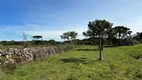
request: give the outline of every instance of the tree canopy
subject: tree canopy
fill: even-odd
[[[86,37],[93,37],[94,38],[99,36],[99,35],[103,36],[105,34],[105,30],[106,31],[110,28],[111,28],[113,24],[105,20],[94,20],[96,21],[89,22],[88,26],[88,30],[85,32],[83,32],[83,35]]]
[[[31,37],[35,38],[34,39],[38,40],[43,37],[39,35],[36,35]]]
[[[116,37],[120,38],[119,39],[119,47],[121,44],[121,39],[127,38],[128,33],[129,35],[133,32],[129,31],[130,29],[126,27],[122,26],[117,26],[113,28],[116,32]]]
[[[62,40],[63,39],[67,39],[69,41],[75,40],[78,34],[79,33],[77,33],[74,31],[67,31],[69,32],[64,32],[63,35],[60,36]]]

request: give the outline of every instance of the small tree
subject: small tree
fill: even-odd
[[[32,44],[35,45],[43,45],[44,41],[43,42],[41,38],[43,37],[39,35],[36,35],[31,37],[33,38]],[[40,39],[41,39],[41,40],[40,41]]]
[[[69,41],[75,40],[78,34],[74,31],[69,31],[64,33],[62,33],[64,34],[60,36],[62,40],[63,39],[67,39]]]

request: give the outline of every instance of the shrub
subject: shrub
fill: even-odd
[[[122,45],[125,46],[132,46],[130,45],[134,46],[133,45],[138,43],[136,40],[128,38],[127,38],[123,40],[122,41]]]

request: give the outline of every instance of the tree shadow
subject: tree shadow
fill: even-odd
[[[59,60],[63,62],[63,63],[67,63],[72,62],[81,63],[86,61],[86,58],[64,58]]]
[[[108,48],[116,48],[120,46],[110,45],[106,45],[103,47]]]
[[[77,49],[77,51],[98,51],[98,49]]]
[[[58,60],[64,63],[77,63],[88,64],[88,62],[93,62],[91,61],[96,62],[100,60],[86,60],[88,59],[83,57],[81,58],[65,58]]]

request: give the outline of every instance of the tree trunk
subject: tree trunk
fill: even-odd
[[[119,32],[119,46],[121,46],[120,43],[120,36],[121,36]]]
[[[104,44],[104,40],[102,36],[101,41],[101,50],[103,51]]]
[[[99,58],[100,62],[102,60],[102,56],[101,49],[102,49],[101,42],[101,35],[99,33],[99,44],[100,56],[100,60]]]

